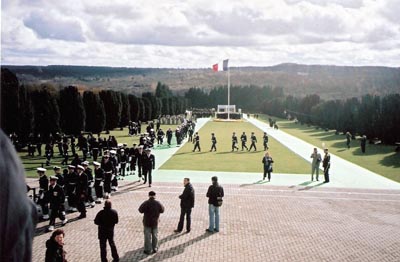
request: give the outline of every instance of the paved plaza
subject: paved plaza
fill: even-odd
[[[332,183],[310,182],[310,175],[273,174],[271,182],[261,181],[262,173],[242,173],[166,170],[157,169],[180,148],[175,147],[167,150],[154,150],[157,159],[152,188],[157,194],[157,199],[164,204],[166,211],[161,216],[159,227],[160,248],[158,253],[148,256],[143,253],[143,236],[142,215],[137,211],[140,204],[148,198],[149,187],[137,182],[137,176],[131,176],[120,183],[120,190],[112,195],[113,207],[119,212],[120,222],[116,227],[115,240],[122,261],[375,261],[400,261],[400,184],[372,173],[336,157],[331,179]],[[87,219],[77,220],[79,213],[68,214],[69,223],[63,228],[66,233],[66,248],[68,261],[100,261],[100,251],[97,236],[97,228],[93,221],[98,211],[102,209],[102,205],[88,210]],[[221,209],[221,229],[219,233],[210,234],[204,231],[208,226],[208,207],[206,193],[212,175],[217,175],[225,191],[224,203]],[[183,191],[182,181],[184,177],[190,177],[196,192],[195,208],[192,213],[192,231],[188,234],[174,234],[179,218],[180,210],[178,197]],[[37,234],[34,240],[33,261],[44,261],[45,249],[45,241],[51,236],[46,231],[48,222],[40,222],[37,227]],[[282,132],[267,129],[269,134],[300,155],[303,151],[309,153],[311,145],[306,145]],[[196,127],[201,128],[209,119],[200,119]],[[353,165],[350,172],[343,174],[342,170],[347,170],[346,165]],[[256,121],[249,121],[262,129],[266,128]],[[38,181],[29,180],[34,186]],[[108,255],[111,262],[111,254],[108,248]],[[361,174],[363,179],[356,178]]]

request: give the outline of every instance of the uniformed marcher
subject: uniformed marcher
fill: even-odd
[[[160,128],[159,130],[158,128],[157,135],[157,144],[159,145],[161,144],[162,146],[163,142],[164,136],[165,135],[164,131]]]
[[[216,146],[217,141],[214,133],[210,134],[212,135],[211,139],[212,145],[210,151],[211,153],[214,148],[214,151],[217,151]]]
[[[256,145],[257,141],[257,139],[254,133],[253,131],[251,134],[251,145],[249,149],[250,152],[253,147],[255,152],[256,151],[257,151]]]
[[[124,149],[121,149],[120,152],[121,152],[120,155],[120,173],[122,177],[123,180],[126,175],[126,171],[127,163],[129,159],[129,158],[127,154]]]
[[[348,149],[350,149],[351,137],[352,137],[350,132],[348,130],[346,133],[346,144]]]
[[[144,181],[144,177],[142,176],[143,170],[143,166],[142,162],[144,153],[145,155],[144,149],[142,145],[141,144],[138,148],[137,157],[138,175],[138,181],[139,183],[142,177]]]
[[[142,159],[142,166],[143,170],[144,182],[143,184],[146,184],[148,180],[149,184],[149,187],[151,187],[152,181],[152,170],[155,169],[155,157],[152,153],[151,155],[151,150],[150,148],[146,148],[145,150],[145,154],[143,154]]]
[[[113,191],[117,191],[118,189],[118,184],[119,164],[118,159],[116,155],[116,151],[114,150],[110,150],[110,160],[113,164],[114,169],[113,171],[111,183],[111,188]]]
[[[95,181],[95,186],[94,184],[96,195],[96,200],[95,202],[99,204],[102,203],[103,199],[103,192],[104,178],[105,178],[103,169],[100,166],[102,165],[98,162],[94,161],[93,163],[94,167]]]
[[[196,132],[194,137],[193,140],[194,145],[195,143],[193,151],[194,153],[197,148],[199,152],[201,151],[200,144],[200,138],[198,132]]]
[[[77,211],[76,207],[77,203],[76,189],[78,181],[78,176],[76,172],[75,171],[75,166],[69,164],[68,169],[68,173],[64,176],[65,182],[65,187],[64,189],[68,198],[68,203],[69,209],[67,210],[71,212],[75,212]]]
[[[247,151],[248,149],[248,147],[246,145],[247,139],[247,135],[245,133],[244,131],[241,136],[241,147],[242,147],[241,151],[245,150],[244,149],[245,147]]]
[[[265,133],[264,131],[263,140],[264,151],[268,150],[269,148],[268,146],[269,138],[266,131]]]
[[[92,170],[89,166],[89,162],[87,161],[82,162],[82,164],[84,168],[84,172],[87,176],[88,180],[87,195],[87,201],[89,202],[89,206],[93,208],[95,206],[95,202],[93,196],[92,197],[93,191],[92,193],[94,186],[94,179]]]
[[[45,196],[48,190],[49,182],[49,181],[45,173],[47,169],[43,168],[37,168],[37,172],[39,176],[39,195],[38,204],[41,206],[43,215],[42,218],[45,220],[49,219],[49,214],[48,203]]]
[[[171,129],[172,128],[169,128],[166,133],[168,146],[172,145],[171,144],[172,136],[173,134],[171,133],[173,133]]]
[[[239,149],[237,145],[238,143],[238,139],[235,133],[236,132],[233,132],[232,137],[232,152],[233,152],[235,148],[238,152]]]
[[[360,140],[361,140],[361,144],[359,145],[361,145],[361,149],[362,153],[365,153],[366,149],[366,147],[367,137],[364,135],[363,135]]]
[[[64,188],[64,175],[62,174],[61,167],[55,166],[53,168],[55,174],[54,175],[56,178],[57,176],[57,185],[62,186],[60,187]]]
[[[65,225],[68,221],[65,216],[65,210],[64,205],[65,199],[65,195],[64,191],[61,186],[57,184],[58,177],[54,176],[50,176],[50,185],[46,195],[48,201],[50,205],[51,212],[48,231],[53,231],[54,229],[56,216],[57,217],[62,221],[62,225]]]
[[[77,208],[81,215],[77,218],[85,218],[86,216],[86,212],[85,201],[87,197],[88,180],[87,176],[84,172],[84,167],[80,165],[79,164],[77,168],[78,180],[76,192],[78,204],[77,202]]]
[[[110,155],[104,155],[101,164],[101,169],[104,170],[104,192],[107,196],[108,195],[111,193],[111,185],[112,177],[114,170],[113,162],[110,161],[109,156]]]

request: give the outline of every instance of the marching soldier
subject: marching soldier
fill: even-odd
[[[241,151],[245,150],[244,149],[245,147],[247,151],[248,149],[246,145],[247,140],[247,136],[244,131],[241,136],[241,145],[242,149]]]
[[[127,154],[125,154],[125,150],[123,149],[121,149],[120,152],[121,152],[120,157],[120,163],[121,173],[120,171],[122,178],[123,180],[126,174],[126,169],[127,163],[129,159]]]
[[[162,146],[163,142],[164,136],[165,135],[164,131],[160,128],[159,130],[158,128],[157,135],[157,144],[159,145],[161,144]],[[157,124],[158,126],[158,123]]]
[[[136,170],[136,165],[137,159],[138,147],[137,149],[136,144],[133,144],[133,148],[132,146],[129,150],[129,157],[128,159],[130,167],[130,171],[131,175],[134,175]]]
[[[218,151],[216,149],[216,145],[217,141],[214,133],[210,134],[212,135],[211,139],[212,145],[210,151],[211,153],[214,148],[214,151]]]
[[[137,157],[138,174],[138,181],[139,183],[142,177],[143,165],[143,161],[142,161],[144,153],[143,146],[139,146],[138,149],[136,159]]]
[[[194,148],[192,152],[195,152],[196,148],[197,148],[199,152],[201,151],[200,147],[200,143],[199,141],[200,139],[197,131],[195,134],[194,140],[193,138],[193,143],[195,144]]]
[[[84,161],[82,164],[82,165],[84,168],[84,172],[86,175],[88,180],[87,195],[87,199],[89,203],[90,207],[92,207],[92,209],[95,205],[95,202],[92,195],[92,190],[94,186],[94,179],[92,170],[89,166],[89,162],[88,161]]]
[[[67,140],[63,142],[62,145],[63,151],[62,149],[64,159],[63,160],[61,163],[61,165],[67,165],[68,163],[68,157],[69,159],[68,151],[69,147],[68,144],[68,140]]]
[[[235,133],[236,132],[233,132],[232,137],[232,152],[233,152],[235,148],[238,152],[239,148],[237,147],[238,141],[238,139]]]
[[[155,157],[152,153],[151,155],[151,150],[150,148],[146,148],[145,150],[145,154],[142,155],[142,166],[143,170],[144,182],[143,184],[147,184],[147,178],[149,182],[149,187],[151,187],[152,181],[152,170],[155,169]]]
[[[109,155],[104,155],[103,159],[101,163],[101,169],[104,170],[104,191],[106,195],[109,195],[111,192],[111,185],[112,177],[114,170],[113,162],[109,160]]]
[[[53,153],[53,144],[52,146],[51,142],[47,142],[49,143],[46,143],[45,148],[46,164],[46,166],[49,166],[50,164]]]
[[[63,227],[67,222],[68,221],[65,216],[65,207],[64,209],[65,196],[64,191],[61,186],[57,184],[58,178],[55,176],[51,176],[50,179],[50,185],[49,190],[48,190],[46,195],[47,199],[50,204],[51,213],[50,218],[48,231],[52,231],[54,230],[55,222],[56,217],[58,216],[62,222]]]
[[[189,136],[189,137],[188,141],[192,142],[193,141],[193,137],[194,129],[193,130],[192,126],[189,126],[188,132]]]
[[[114,150],[110,150],[110,160],[113,164],[114,170],[113,169],[113,174],[111,184],[111,188],[112,190],[117,191],[118,189],[118,176],[119,170],[118,166],[119,164],[118,159],[116,155],[116,151]]]
[[[71,212],[75,212],[77,211],[76,206],[76,200],[77,202],[76,195],[76,189],[78,180],[78,176],[75,172],[75,166],[69,164],[68,168],[68,172],[64,178],[65,178],[65,191],[67,195],[68,199],[68,204],[70,213]]]
[[[172,132],[171,128],[169,128],[166,133],[168,146],[170,146],[171,145],[172,135],[173,132]]]
[[[43,168],[37,168],[37,172],[39,176],[39,196],[38,203],[41,207],[42,208],[43,216],[42,218],[45,220],[49,219],[49,213],[48,204],[46,200],[45,196],[48,190],[48,187],[49,181],[45,173],[47,169]]]
[[[84,172],[84,167],[78,164],[77,169],[78,181],[76,189],[77,201],[78,201],[77,206],[79,213],[80,211],[79,219],[84,218],[86,217],[86,213],[85,200],[87,196],[88,181],[88,177],[87,176]]]
[[[65,184],[64,180],[64,176],[61,172],[61,167],[55,166],[53,168],[55,174],[54,175],[56,178],[57,176],[57,185],[58,185],[63,188],[64,188],[64,184]]]
[[[254,148],[254,151],[257,151],[256,145],[257,141],[257,139],[253,131],[251,134],[251,145],[249,151],[253,148]]]
[[[270,148],[268,146],[269,138],[267,134],[267,132],[264,132],[263,140],[264,150],[265,151]]]
[[[103,187],[105,176],[103,169],[100,166],[102,165],[98,162],[94,161],[93,163],[94,167],[95,181],[95,185],[96,199],[96,203],[100,204],[103,200]]]

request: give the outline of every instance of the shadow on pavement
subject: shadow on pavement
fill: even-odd
[[[48,229],[49,225],[48,224],[48,219],[46,225],[39,227],[35,229],[35,237],[40,236],[44,234],[49,233]],[[79,215],[79,211],[77,214],[78,216],[70,219],[68,219],[68,221],[67,226],[70,223],[80,220],[82,220],[78,218]],[[55,224],[55,229],[59,229],[63,228],[62,223],[60,222]]]
[[[149,255],[143,253],[144,249],[143,247],[132,251],[127,252],[124,256],[120,258],[120,261],[140,261],[146,259],[150,257],[147,261],[162,261],[166,259],[169,259],[184,252],[185,248],[190,246],[212,235],[209,233],[205,233],[193,239],[189,239],[189,240],[183,243],[165,250],[159,250],[159,252]],[[183,236],[182,234],[172,234],[160,240],[159,244],[162,249],[162,245],[167,242]]]
[[[324,184],[324,182],[321,182],[321,183],[311,186],[306,186],[302,188],[298,189],[298,191],[303,191],[312,189],[316,187],[318,187]]]
[[[268,183],[270,183],[266,180],[259,180],[255,182],[250,184],[242,184],[238,187],[246,187],[254,185],[258,185]]]

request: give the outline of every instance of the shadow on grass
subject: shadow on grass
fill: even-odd
[[[178,255],[182,254],[185,250],[185,248],[190,246],[194,244],[211,236],[213,234],[205,233],[201,235],[187,241],[183,243],[172,247],[165,250],[162,250],[156,253],[151,255],[147,255],[143,253],[144,249],[142,248],[127,252],[124,256],[120,258],[120,261],[141,261],[146,259],[146,261],[161,261],[170,259]],[[162,247],[162,244],[175,239],[182,236],[182,234],[174,234],[160,240],[159,243],[160,247]]]
[[[394,152],[394,153],[390,155],[385,157],[381,160],[380,159],[379,163],[385,166],[390,167],[399,168],[400,166],[400,153],[398,153]]]

